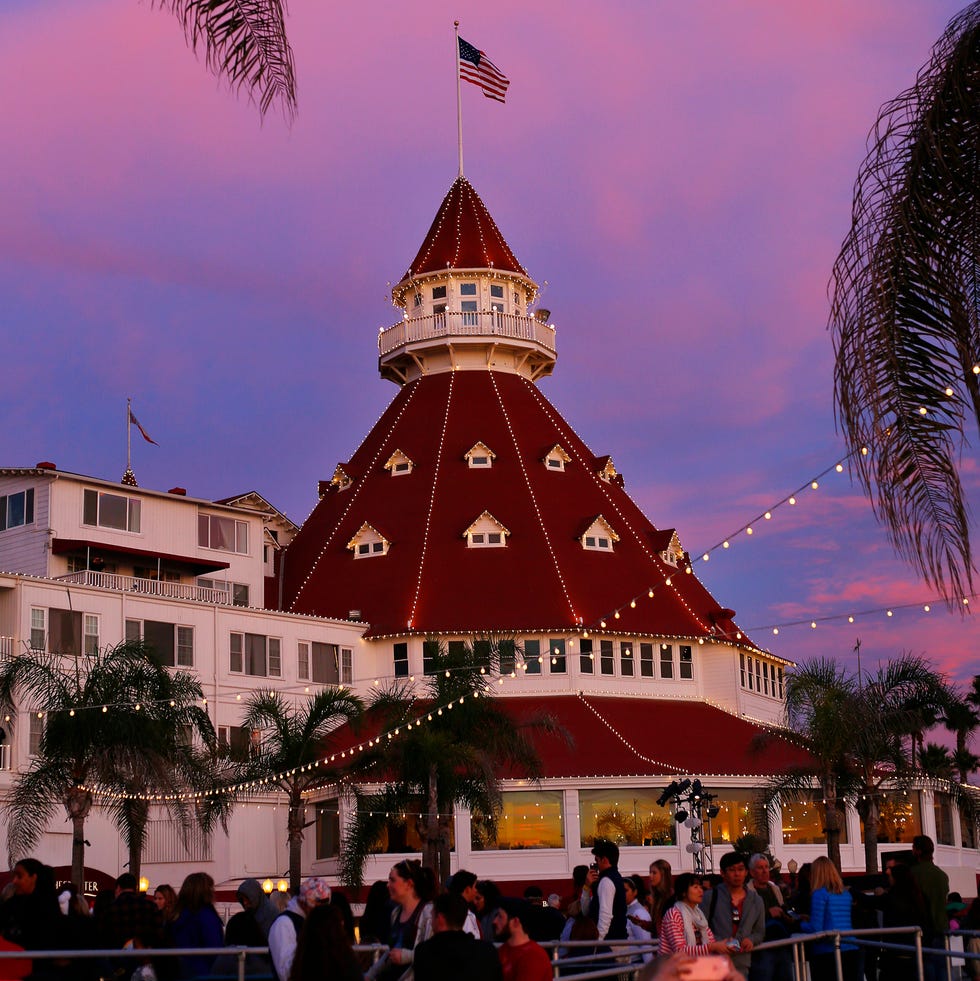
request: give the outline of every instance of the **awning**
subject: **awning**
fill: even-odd
[[[97,541],[55,538],[52,543],[52,553],[57,554],[69,554],[90,549],[93,554],[107,552],[183,564],[189,567],[197,574],[229,568],[230,563],[214,559],[205,559],[195,556],[186,556]]]

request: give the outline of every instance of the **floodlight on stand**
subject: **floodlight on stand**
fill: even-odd
[[[676,785],[675,793],[678,794],[682,793],[688,789],[692,784],[690,778],[686,778]]]
[[[719,815],[720,811],[719,806],[715,805],[711,805],[707,810],[707,815],[709,819],[713,819]]]
[[[682,823],[687,820],[688,816],[688,812],[682,809],[677,811],[674,815],[674,820],[678,823]]]

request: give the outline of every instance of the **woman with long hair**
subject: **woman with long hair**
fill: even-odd
[[[160,913],[161,923],[165,931],[169,929],[170,924],[176,919],[177,894],[170,884],[161,884],[156,887],[152,897],[155,904]]]
[[[649,867],[650,888],[648,908],[650,912],[652,921],[651,931],[655,936],[659,935],[660,925],[664,914],[673,902],[673,880],[671,866],[666,860],[659,859],[652,862]]]
[[[332,981],[363,981],[363,973],[357,956],[353,950],[344,922],[342,910],[331,903],[315,906],[308,914],[299,935],[289,981],[322,981],[326,977]]]
[[[827,856],[820,856],[812,862],[810,879],[811,889],[811,909],[809,919],[801,923],[802,932],[817,933],[828,931],[844,931],[852,929],[852,900],[835,865]],[[812,981],[833,981],[837,978],[835,958],[835,946],[832,940],[813,942],[810,963]],[[840,947],[844,981],[859,981],[862,971],[858,947],[841,937]]]
[[[391,868],[388,879],[388,893],[395,906],[392,912],[389,939],[389,950],[380,971],[371,975],[385,981],[399,978],[413,962],[415,945],[427,938],[431,929],[431,903],[435,885],[432,871],[423,867],[418,860],[403,860]]]
[[[730,954],[725,940],[716,940],[700,907],[704,892],[700,876],[693,873],[681,873],[674,881],[675,902],[663,916],[659,938],[659,951],[662,956],[681,951],[696,957],[711,954]]]
[[[171,932],[172,944],[178,948],[209,948],[222,947],[224,942],[222,922],[214,906],[215,886],[211,876],[203,872],[195,872],[186,877],[178,894],[176,908],[177,915]],[[216,955],[186,955],[178,958],[178,977],[183,978],[192,978],[209,974]]]

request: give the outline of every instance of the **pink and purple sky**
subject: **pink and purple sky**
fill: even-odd
[[[452,21],[460,18],[462,36],[486,52],[512,80],[506,106],[462,86],[466,171],[522,263],[545,289],[542,301],[558,326],[559,366],[541,387],[597,453],[611,453],[629,490],[658,527],[677,527],[683,545],[698,555],[843,455],[832,407],[832,345],[827,329],[827,278],[849,221],[852,186],[879,106],[909,85],[961,0],[692,3],[500,1],[492,5],[294,0],[288,22],[297,60],[300,108],[292,127],[231,95],[185,47],[177,20],[136,0],[7,0],[0,15],[0,128],[0,317],[5,345],[0,402],[5,423],[0,464],[20,467],[52,459],[60,468],[117,480],[125,466],[125,397],[160,448],[134,441],[134,468],[142,485],[215,498],[255,489],[300,523],[315,503],[317,483],[350,455],[396,390],[376,375],[376,330],[397,320],[386,287],[404,273],[457,169]],[[912,650],[963,681],[979,669],[974,618],[912,610],[782,629],[777,637],[766,625],[928,601],[932,593],[893,552],[862,494],[846,475],[833,475],[696,570],[757,642],[792,660],[830,654],[851,664],[858,636],[865,667]],[[980,501],[980,467],[974,450],[961,463],[975,513]]]

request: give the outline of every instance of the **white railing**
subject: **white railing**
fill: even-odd
[[[8,771],[12,769],[12,754],[11,747],[6,741],[2,744],[0,744],[0,771]]]
[[[554,327],[545,324],[533,317],[489,311],[477,312],[448,311],[443,313],[405,320],[379,331],[379,355],[384,356],[404,344],[435,338],[450,337],[496,337],[523,340],[536,343],[554,353],[556,349]]]
[[[56,578],[60,581],[106,589],[132,592],[174,599],[185,599],[214,604],[231,605],[231,595],[228,591],[163,580],[152,580],[90,570],[85,570]]]
[[[21,647],[14,637],[0,636],[0,658],[9,658],[14,656],[20,651]]]

